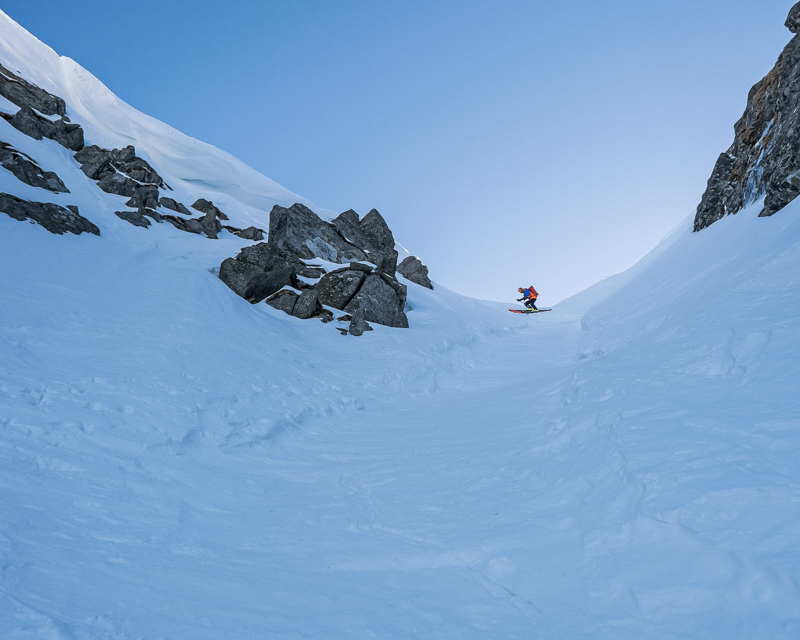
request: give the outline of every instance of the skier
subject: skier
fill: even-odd
[[[523,297],[516,300],[523,302],[526,307],[530,310],[538,311],[535,303],[538,297],[538,293],[532,285],[525,289],[521,287],[517,290],[524,295]]]

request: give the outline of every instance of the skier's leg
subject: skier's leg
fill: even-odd
[[[536,298],[533,298],[531,301],[531,305],[533,309],[538,311],[538,309],[535,304],[536,300]]]

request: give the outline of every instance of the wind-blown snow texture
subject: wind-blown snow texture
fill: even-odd
[[[161,225],[139,230],[109,214],[104,195],[86,181],[66,151],[49,141],[34,144],[0,120],[5,139],[59,174],[73,192],[48,199],[78,204],[104,235],[53,236],[40,227],[0,216],[0,637],[14,639],[422,638],[703,639],[797,638],[800,634],[800,420],[796,395],[800,361],[800,203],[794,203],[772,218],[758,220],[759,204],[693,235],[689,219],[635,268],[557,306],[553,313],[524,317],[449,292],[409,285],[410,331],[380,327],[358,339],[238,298],[209,271],[244,244],[228,233],[214,242]],[[171,177],[181,175],[180,136],[175,133],[156,162],[173,157]],[[153,122],[145,143],[158,139],[164,126]],[[241,167],[232,165],[225,180],[234,185]],[[75,121],[98,118],[94,106]],[[67,102],[85,100],[78,87]],[[257,206],[246,213],[263,224]]]

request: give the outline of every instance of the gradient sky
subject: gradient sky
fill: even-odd
[[[697,206],[717,156],[732,143],[734,122],[742,115],[749,88],[769,71],[791,35],[782,24],[795,0],[546,1],[528,0],[346,0],[237,1],[177,0],[97,1],[3,0],[1,9],[61,54],[74,58],[128,103],[188,134],[218,146],[326,210],[382,211],[398,240],[430,267],[432,279],[463,294],[486,299],[513,300],[519,285],[535,284],[545,305],[553,303],[633,264]]]

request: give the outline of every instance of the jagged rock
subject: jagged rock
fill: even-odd
[[[108,193],[119,195],[131,198],[135,195],[140,186],[132,179],[120,173],[115,172],[113,173],[106,173],[101,180],[97,183],[99,188]]]
[[[357,313],[361,313],[366,321],[381,324],[392,327],[408,328],[408,321],[403,310],[405,300],[399,298],[394,288],[381,276],[373,274],[368,276],[357,293],[347,305],[344,310],[355,317]]]
[[[791,32],[797,34],[800,30],[800,3],[798,3],[793,6],[788,15],[785,25]]]
[[[336,319],[338,320],[336,321],[342,321],[349,322],[352,320],[352,316],[348,314],[345,314]]]
[[[99,180],[107,174],[112,174],[116,173],[116,169],[110,164],[110,151],[101,148],[95,145],[85,147],[74,155],[75,160],[81,165],[81,169],[87,177],[93,180]]]
[[[325,309],[320,309],[314,317],[317,317],[321,319],[322,323],[327,323],[332,322],[334,318],[334,314],[329,310]]]
[[[11,172],[21,181],[33,187],[42,188],[55,193],[70,193],[56,173],[49,171],[43,171],[32,159],[5,142],[0,142],[0,165]]]
[[[379,277],[392,288],[396,296],[399,310],[403,312],[405,308],[407,297],[407,286],[400,283],[395,277],[383,272],[378,272]]]
[[[333,225],[323,221],[309,209],[299,202],[287,209],[276,205],[271,210],[268,242],[281,250],[288,251],[304,259],[320,258],[336,263],[365,260],[366,256],[363,251],[345,241]]]
[[[414,283],[432,290],[434,288],[428,276],[428,269],[421,261],[418,257],[413,256],[409,256],[402,261],[397,267],[397,271],[407,279]]]
[[[147,209],[155,210],[159,205],[159,193],[158,188],[153,185],[148,185],[144,186],[137,186],[133,195],[125,206],[134,207],[140,210]]]
[[[389,273],[394,274],[397,265],[398,253],[394,248],[395,242],[391,231],[382,216],[377,210],[373,209],[361,220],[356,212],[351,209],[341,214],[331,222],[347,241],[361,248],[366,252],[368,261],[376,265],[379,270]]]
[[[289,290],[282,289],[266,299],[266,303],[276,309],[283,311],[288,314],[292,315],[296,303],[299,297],[297,294]]]
[[[297,258],[266,243],[261,243],[244,248],[235,259],[229,258],[224,261],[220,268],[219,278],[236,293],[252,303],[257,303],[288,285],[292,284],[296,274],[302,264]]]
[[[363,311],[359,310],[352,318],[348,330],[349,334],[355,336],[361,336],[364,332],[374,330],[365,319]]]
[[[302,292],[296,302],[292,315],[300,319],[308,319],[314,316],[321,309],[316,292],[312,289],[309,289]]]
[[[80,125],[74,124],[62,119],[53,121],[39,115],[30,107],[24,106],[9,120],[10,124],[23,133],[37,140],[48,138],[73,151],[80,151],[84,146],[84,138],[83,131]]]
[[[314,289],[321,304],[342,310],[347,306],[356,294],[367,276],[360,270],[340,269],[327,274],[315,285]]]
[[[11,102],[20,107],[27,107],[35,109],[44,115],[55,116],[53,115],[66,116],[66,107],[64,100],[47,92],[17,76],[0,64],[0,94]]]
[[[308,278],[313,279],[318,279],[325,275],[326,271],[321,266],[315,265],[307,265],[303,262],[303,267],[298,271],[298,275]]]
[[[222,227],[221,223],[217,218],[218,213],[211,211],[198,220],[204,234],[211,239],[218,239],[218,234]]]
[[[800,194],[800,35],[795,35],[781,54],[774,69],[750,90],[746,110],[735,126],[734,143],[717,161],[695,217],[694,230],[699,231],[726,215],[734,214],[760,198],[766,197],[761,216],[773,215]],[[796,34],[800,27],[800,2],[790,10],[786,26]]]
[[[77,235],[85,232],[100,236],[98,227],[79,214],[77,207],[71,206],[67,208],[51,203],[42,203],[27,201],[5,193],[0,193],[0,211],[15,219],[22,221],[30,219],[39,224],[52,233],[61,235],[67,232]]]
[[[185,215],[191,215],[191,213],[186,206],[169,197],[161,197],[159,202],[164,208],[181,213]]]
[[[162,222],[162,217],[157,211],[150,209],[144,209],[139,212],[153,219],[155,222],[160,223]]]
[[[376,209],[372,209],[360,222],[360,227],[375,248],[375,251],[370,253],[371,261],[377,265],[380,270],[390,274],[394,274],[396,269],[398,254],[394,248],[395,242],[392,233],[384,219]],[[380,257],[377,262],[374,255],[376,252]]]
[[[209,214],[212,213],[216,214],[221,220],[229,220],[228,216],[217,207],[210,201],[203,199],[198,199],[191,207],[203,213]]]
[[[135,226],[147,228],[151,225],[150,221],[142,214],[136,211],[117,211],[114,215],[130,223]]]
[[[331,222],[337,229],[345,240],[354,245],[365,249],[368,251],[375,249],[369,239],[364,233],[360,225],[360,219],[358,213],[351,209],[342,213]]]
[[[239,230],[233,233],[241,238],[249,240],[258,241],[263,241],[264,237],[263,230],[255,227],[253,225],[242,230]]]

